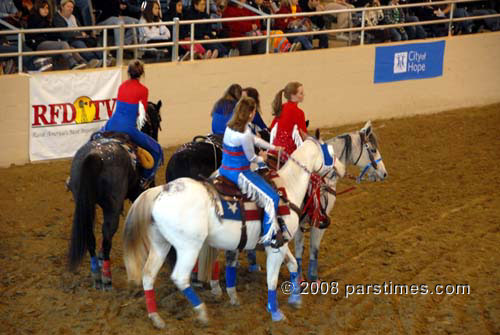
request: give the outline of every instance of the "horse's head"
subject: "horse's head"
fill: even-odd
[[[361,172],[358,178],[358,182],[362,180],[365,175],[372,181],[384,180],[388,175],[379,150],[378,142],[370,121],[368,121],[359,131],[338,136],[326,142],[333,144],[337,151],[338,157],[341,160],[346,164],[351,163],[354,165],[358,166]]]
[[[146,121],[141,129],[141,131],[147,134],[157,141],[158,139],[158,131],[161,130],[161,114],[160,110],[162,105],[162,101],[160,99],[156,104],[150,101],[147,108],[146,115],[147,113]]]

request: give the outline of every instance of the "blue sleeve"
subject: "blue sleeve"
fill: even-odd
[[[255,113],[254,119],[252,121],[253,124],[258,126],[259,127],[263,130],[268,130],[268,128],[262,119],[260,113]]]

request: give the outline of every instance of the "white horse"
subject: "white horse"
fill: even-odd
[[[134,202],[126,218],[124,237],[124,259],[129,279],[138,283],[142,279],[149,317],[156,328],[162,328],[166,325],[157,312],[153,287],[155,279],[171,247],[176,248],[177,260],[171,278],[193,306],[199,321],[207,324],[208,318],[205,306],[190,286],[190,275],[202,247],[205,242],[212,248],[230,250],[238,249],[243,225],[240,221],[225,220],[220,217],[220,201],[212,188],[201,182],[188,178],[180,178],[166,185],[153,188],[146,191]],[[324,176],[335,168],[345,172],[343,164],[332,157],[333,147],[309,137],[293,154],[289,160],[278,172],[291,204],[301,204],[306,193],[311,173],[315,172]],[[284,320],[284,315],[277,306],[276,290],[280,266],[286,256],[293,286],[293,290],[288,303],[298,307],[301,302],[298,283],[297,264],[286,243],[280,249],[266,248],[267,262],[268,308],[274,321]],[[260,236],[261,225],[260,221],[248,221],[247,226],[247,242],[244,249],[254,249]],[[299,215],[292,211],[289,215],[283,216],[291,240],[298,229]],[[234,286],[227,289],[229,295],[234,297],[230,303],[238,303]]]
[[[358,131],[337,136],[325,142],[333,146],[335,155],[345,166],[352,165],[358,166],[361,172],[359,177],[357,178],[359,183],[366,175],[370,181],[383,181],[387,176],[387,172],[380,153],[378,143],[369,120],[363,128]],[[309,262],[307,276],[308,281],[314,281],[318,280],[318,263],[319,249],[321,241],[326,229],[321,229],[315,226],[311,227]],[[295,257],[299,267],[299,275],[302,275],[302,258],[304,247],[304,233],[300,228],[295,236]],[[322,192],[321,205],[324,209],[327,216],[333,208],[336,200],[336,195],[328,192]],[[331,189],[336,189],[337,178],[327,179]]]

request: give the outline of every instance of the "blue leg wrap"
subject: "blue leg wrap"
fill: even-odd
[[[316,259],[312,259],[309,261],[308,272],[308,280],[312,281],[316,281],[318,278],[317,266],[318,262]]]
[[[93,256],[95,257],[91,257],[91,263],[90,261],[91,267],[91,272],[95,273],[100,271],[99,261],[97,257]]]
[[[194,291],[191,286],[190,286],[185,289],[182,292],[186,297],[192,305],[194,307],[196,307],[201,304],[201,301]]]
[[[247,258],[250,265],[252,265],[256,264],[256,250],[254,249],[252,250],[248,250],[247,253]]]
[[[288,300],[288,303],[291,304],[295,305],[299,305],[301,301],[300,288],[298,280],[299,275],[298,272],[291,272],[290,275],[290,281],[293,285],[293,290]]]
[[[276,296],[277,294],[276,290],[268,290],[268,297],[267,310],[272,313],[276,312],[278,310],[277,305],[277,300]]]
[[[234,267],[226,266],[226,270],[225,274],[226,278],[226,287],[235,287],[236,281],[236,267]]]

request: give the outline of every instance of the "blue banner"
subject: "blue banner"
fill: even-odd
[[[435,42],[425,43],[405,44],[401,45],[377,47],[376,52],[374,80],[375,83],[379,83],[406,80],[432,78],[442,76],[443,72],[443,67],[445,44],[445,40]]]

